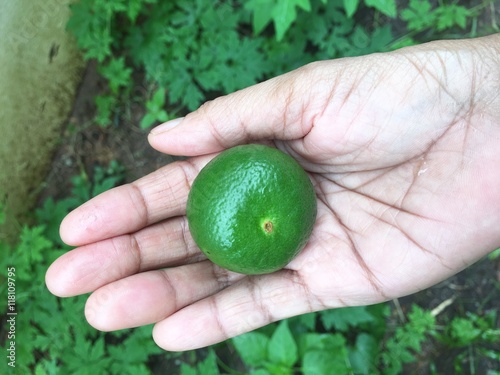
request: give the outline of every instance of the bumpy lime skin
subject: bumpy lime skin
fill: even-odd
[[[221,153],[203,168],[193,183],[187,202],[187,218],[192,236],[198,246],[208,259],[222,267],[235,272],[246,274],[264,274],[273,272],[286,266],[303,248],[309,239],[316,217],[317,208],[315,193],[311,182],[302,167],[290,156],[274,148],[262,145],[252,144],[233,147]]]

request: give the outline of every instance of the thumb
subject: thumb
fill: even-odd
[[[254,140],[267,140],[272,139],[289,140],[301,138],[307,134],[312,126],[314,115],[310,101],[317,96],[312,93],[314,70],[313,63],[286,74],[222,97],[206,103],[197,110],[183,118],[179,118],[160,125],[152,130],[148,138],[151,146],[159,151],[173,155],[195,156],[220,151],[226,148]]]

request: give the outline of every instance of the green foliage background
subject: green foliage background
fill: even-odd
[[[102,126],[115,125],[115,119],[126,116],[131,102],[143,101],[144,113],[140,126],[144,128],[195,109],[205,101],[291,70],[312,61],[381,52],[433,39],[479,35],[476,18],[492,2],[482,1],[469,8],[457,1],[410,0],[404,7],[398,7],[395,0],[259,0],[236,1],[182,0],[175,1],[136,0],[81,0],[71,5],[72,15],[67,27],[75,37],[86,58],[97,62],[99,71],[108,86],[95,100],[98,109],[95,121]],[[47,199],[34,214],[36,225],[23,228],[17,246],[0,243],[2,271],[14,265],[19,316],[16,332],[17,368],[8,368],[6,359],[0,362],[0,372],[22,374],[151,374],[160,363],[183,375],[240,374],[401,374],[405,364],[418,361],[418,354],[426,343],[433,342],[456,348],[455,369],[459,373],[465,360],[474,369],[473,354],[500,361],[500,353],[491,347],[500,343],[496,312],[479,315],[469,311],[444,323],[437,322],[437,313],[414,305],[399,325],[390,325],[391,304],[339,309],[309,314],[278,322],[206,349],[185,353],[166,353],[151,341],[151,326],[111,333],[97,332],[84,321],[83,313],[86,296],[60,300],[49,293],[44,284],[45,271],[51,262],[70,249],[59,240],[58,225],[66,213],[95,195],[120,183],[127,172],[115,161],[108,166],[95,168],[91,178],[84,172],[72,178],[72,192],[64,199]],[[133,89],[138,82],[147,87],[147,96],[136,98]],[[6,275],[2,273],[1,295],[6,296]],[[2,343],[2,352],[7,353],[8,340]],[[0,208],[0,221],[5,220],[5,213]],[[0,311],[6,318],[6,305]]]
[[[120,113],[131,100],[134,82],[132,72],[140,72],[148,88],[147,113],[141,124],[145,128],[152,124],[197,108],[201,103],[218,95],[229,93],[293,69],[312,61],[385,51],[437,37],[461,36],[469,26],[469,37],[475,34],[474,21],[479,13],[489,2],[484,2],[474,8],[467,8],[454,2],[442,2],[437,8],[428,0],[411,0],[406,8],[398,13],[395,0],[260,0],[234,1],[182,0],[174,1],[139,0],[81,0],[72,6],[73,15],[67,27],[75,36],[87,59],[96,59],[99,64],[99,72],[108,80],[108,89],[95,99],[99,110],[96,121],[104,126],[111,124],[112,114]],[[405,24],[394,31],[390,18],[397,18]]]

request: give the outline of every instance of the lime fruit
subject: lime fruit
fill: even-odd
[[[187,204],[187,218],[191,235],[198,246],[208,259],[222,267],[235,272],[247,274],[258,274],[271,273],[284,267],[300,252],[309,239],[316,217],[316,198],[312,184],[302,167],[290,156],[274,148],[256,144],[233,147],[219,154],[204,167],[194,181],[189,194]]]

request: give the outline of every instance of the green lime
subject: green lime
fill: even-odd
[[[187,217],[191,234],[199,248],[211,261],[228,270],[246,274],[261,274],[273,272],[284,267],[299,253],[309,239],[316,217],[316,198],[312,184],[302,167],[290,156],[274,148],[262,145],[253,144],[233,147],[221,153],[207,164],[200,172],[193,183],[187,202]]]

